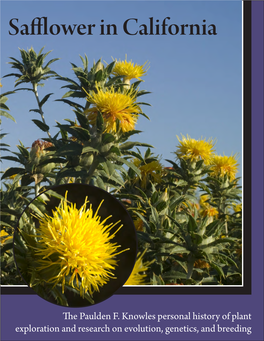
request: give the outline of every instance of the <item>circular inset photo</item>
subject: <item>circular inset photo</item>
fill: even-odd
[[[109,193],[99,188],[83,184],[66,184],[53,187],[35,197],[26,208],[20,218],[14,236],[14,254],[16,264],[21,275],[27,284],[41,297],[49,302],[64,306],[77,307],[89,306],[103,301],[111,296],[126,283],[133,269],[137,253],[137,240],[136,231],[132,219],[121,203]]]

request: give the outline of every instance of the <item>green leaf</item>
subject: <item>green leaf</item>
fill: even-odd
[[[105,171],[107,175],[107,176],[111,177],[115,172],[115,169],[113,163],[111,161],[107,160],[106,162],[101,163],[101,164]]]
[[[67,160],[62,158],[58,158],[54,157],[55,158],[50,157],[52,158],[49,158],[45,160],[38,164],[38,166],[42,166],[46,165],[50,163],[66,163],[67,161]]]
[[[105,69],[105,70],[108,74],[109,76],[111,74],[115,64],[115,61],[114,61],[108,65],[107,66]]]
[[[187,275],[186,274],[179,271],[178,271],[173,270],[169,271],[164,274],[163,273],[163,278],[166,279],[186,279]]]
[[[161,203],[160,201],[156,207],[157,211],[160,212],[164,210],[167,206],[167,203],[165,201],[161,201]]]
[[[195,260],[195,256],[193,254],[189,254],[187,260],[187,279],[190,279],[192,275],[193,271],[194,264]]]
[[[40,114],[41,114],[41,113],[40,109],[30,109],[29,112],[36,112]]]
[[[39,120],[34,119],[32,120],[42,131],[46,132],[49,131],[49,126],[44,123],[43,122]]]
[[[86,129],[89,127],[89,123],[88,120],[85,115],[81,113],[76,110],[73,112],[75,112],[77,119],[81,126]]]
[[[103,74],[102,70],[98,70],[98,72],[96,72],[95,76],[95,80],[96,82],[100,82],[102,80]]]
[[[96,123],[97,129],[100,133],[101,132],[103,131],[103,127],[104,123],[103,117],[101,112],[98,112],[97,115]]]
[[[40,105],[41,108],[53,93],[50,93],[46,95],[41,101],[39,105]]]
[[[188,215],[189,217],[188,225],[187,226],[189,233],[192,232],[196,231],[197,229],[197,224],[193,217],[190,215]]]
[[[154,223],[155,223],[156,227],[160,227],[160,219],[157,211],[155,207],[151,206],[151,208],[152,216],[151,216]]]
[[[90,139],[90,134],[88,130],[82,127],[79,127],[73,126],[70,128],[74,130],[78,133],[79,137],[77,137],[81,140],[89,141]]]
[[[83,92],[75,90],[72,90],[67,92],[61,97],[64,98],[70,97],[75,98],[83,98],[86,96],[83,93]]]
[[[83,170],[82,171],[78,171],[74,169],[62,169],[61,171],[57,173],[57,179],[58,181],[65,177],[83,177],[87,176],[87,171]]]
[[[13,215],[17,217],[19,217],[21,213],[14,209],[3,208],[1,214],[4,215]]]
[[[65,145],[61,147],[57,150],[56,154],[60,156],[75,156],[80,155],[82,154],[83,146],[77,143],[71,143],[66,145]]]
[[[138,134],[142,132],[143,131],[137,130],[133,130],[123,133],[119,140],[119,142],[125,141],[131,136],[135,134]]]
[[[69,100],[63,99],[58,99],[55,101],[61,101],[73,107],[78,109],[79,108],[83,110],[84,110],[84,107],[81,105],[77,103],[73,102]]]
[[[231,258],[225,254],[224,254],[220,252],[218,253],[212,253],[212,254],[221,259],[223,259],[228,263],[234,265],[237,269],[238,267],[235,261]]]
[[[142,215],[138,212],[137,211],[133,212],[143,221],[144,225],[145,226],[148,233],[151,233],[151,231],[148,220]],[[140,234],[140,235],[144,233],[139,231],[138,230],[138,234]],[[149,236],[148,237],[149,239]]]
[[[17,149],[18,148],[20,152],[26,160],[27,159],[28,159],[30,154],[28,150],[22,145],[17,145]]]
[[[12,120],[12,121],[16,122],[12,115],[11,115],[5,111],[1,110],[0,111],[0,116],[3,116],[7,118]]]
[[[141,178],[141,172],[134,164],[123,158],[118,156],[119,155],[113,154],[112,157],[113,158],[117,161],[121,162],[122,163],[123,163],[129,167],[133,170],[134,170],[137,175]]]
[[[96,176],[95,182],[99,188],[104,189],[102,190],[106,190],[105,184],[103,180],[98,176],[97,178]]]
[[[20,168],[12,167],[14,168],[10,168],[5,171],[1,179],[3,180],[4,179],[17,174],[21,174],[25,173],[25,169],[21,168]]]
[[[3,244],[5,245],[1,247],[1,254],[2,254],[7,251],[12,249],[13,247],[13,238],[8,240]]]
[[[59,199],[64,200],[65,198],[65,197],[50,189],[46,191],[45,194],[56,198]]]
[[[104,133],[102,136],[102,144],[104,145],[115,141],[115,136],[109,133]]]
[[[218,274],[224,278],[225,278],[225,275],[220,265],[212,261],[208,263],[218,272]]]
[[[126,142],[119,146],[120,150],[127,150],[131,149],[136,146],[147,147],[154,148],[153,146],[148,144],[137,142],[133,142],[127,141],[129,142]]]
[[[98,150],[92,147],[88,146],[86,148],[85,146],[82,150],[82,154],[89,153],[94,153],[98,154],[99,152]]]
[[[107,155],[114,154],[121,156],[121,154],[119,148],[115,146],[111,146],[111,147],[107,153]]]
[[[224,224],[224,222],[222,222],[219,220],[214,220],[213,222],[206,226],[206,231],[205,233],[208,237],[214,234],[215,236],[220,229],[221,229]]]

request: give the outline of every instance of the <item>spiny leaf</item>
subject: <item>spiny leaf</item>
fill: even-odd
[[[33,119],[32,121],[43,131],[45,132],[49,131],[49,126],[46,124],[39,120]]]

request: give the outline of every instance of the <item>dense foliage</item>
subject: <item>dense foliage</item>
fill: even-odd
[[[48,53],[43,54],[42,50],[37,54],[33,48],[26,51],[20,50],[21,60],[11,58],[10,66],[16,71],[3,77],[15,77],[15,89],[1,95],[1,115],[13,119],[6,104],[7,96],[18,91],[30,91],[36,100],[37,107],[29,110],[38,116],[32,120],[47,137],[33,141],[30,151],[20,142],[16,150],[2,157],[2,161],[9,160],[19,164],[4,171],[2,177],[1,202],[1,263],[2,269],[1,280],[2,284],[25,284],[16,270],[13,253],[13,234],[19,217],[25,208],[35,196],[55,185],[71,183],[80,183],[94,185],[109,192],[123,203],[133,219],[137,232],[139,253],[138,274],[133,273],[134,283],[131,279],[127,284],[174,285],[242,285],[242,217],[241,192],[236,175],[238,166],[236,155],[226,156],[216,155],[214,149],[215,141],[202,139],[196,140],[188,136],[179,138],[175,153],[175,160],[166,160],[170,166],[164,167],[159,157],[152,152],[152,146],[132,140],[134,136],[141,133],[135,128],[140,116],[147,118],[141,108],[148,103],[140,102],[140,98],[149,92],[139,89],[141,82],[140,77],[145,76],[147,69],[146,63],[142,66],[126,61],[113,61],[105,66],[100,60],[89,69],[87,56],[81,58],[82,66],[71,64],[75,79],[60,76],[49,67],[57,58],[44,63]],[[61,87],[68,90],[60,100],[65,107],[74,111],[76,119],[72,120],[65,118],[65,122],[57,122],[57,134],[52,136],[44,115],[45,104],[52,94],[48,92],[41,100],[37,90],[50,76],[65,84]],[[36,212],[43,210],[43,203],[40,199],[31,204],[31,209]],[[22,259],[26,247],[20,242],[20,251]],[[36,285],[32,277],[29,283]],[[18,228],[23,229],[23,221]],[[9,146],[2,144],[5,150]]]

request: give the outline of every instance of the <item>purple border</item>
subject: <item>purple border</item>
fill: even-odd
[[[3,341],[12,340],[112,340],[229,340],[258,340],[263,341],[264,337],[263,328],[263,92],[263,23],[264,5],[263,1],[252,1],[252,8],[252,152],[252,246],[252,295],[246,295],[182,295],[117,295],[112,297],[104,302],[93,307],[79,308],[66,308],[53,305],[33,295],[2,295],[1,300],[2,315],[1,322],[2,326],[1,335]],[[122,326],[153,326],[157,327],[206,326],[210,327],[217,322],[207,321],[163,321],[159,323],[151,320],[123,321],[118,322],[111,320],[75,321],[63,320],[62,311],[68,311],[72,314],[77,314],[81,311],[90,314],[97,312],[113,315],[113,311],[120,312],[128,312],[132,314],[171,314],[187,314],[191,312],[222,315],[230,312],[235,315],[239,312],[244,315],[251,315],[251,320],[238,320],[232,323],[230,320],[222,321],[220,326],[233,327],[239,325],[246,327],[252,327],[252,334],[236,332],[222,333],[172,333],[168,335],[156,333],[112,333],[37,333],[30,333],[26,335],[15,332],[15,327],[32,325],[37,326],[66,326],[73,327],[74,325],[87,327],[92,326]]]

